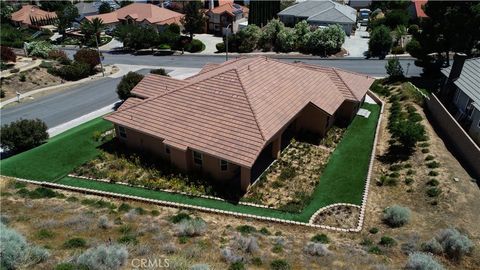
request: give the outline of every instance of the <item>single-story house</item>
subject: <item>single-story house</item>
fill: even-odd
[[[444,68],[441,71],[445,77],[445,83],[442,89],[441,95],[445,98],[453,103],[455,110],[452,114],[456,119],[464,128],[475,142],[480,145],[480,58],[466,59],[466,55],[462,54],[456,54],[454,57],[454,62],[450,67]]]
[[[279,18],[286,26],[292,26],[300,21],[305,20],[311,25],[316,26],[327,26],[335,24],[338,24],[343,27],[347,35],[351,34],[356,24],[357,18],[357,12],[354,8],[332,1],[321,1],[307,0],[296,4],[285,9],[278,13]]]
[[[226,3],[219,6],[206,11],[207,18],[208,16],[207,32],[212,33],[218,35],[224,35],[228,25],[233,34],[240,30],[240,23],[244,22],[248,22],[248,16],[249,8],[233,3]]]
[[[281,149],[287,145],[294,134],[306,132],[323,136],[334,123],[347,123],[353,118],[364,100],[366,93],[374,79],[367,76],[334,68],[282,62],[264,57],[240,58],[219,64],[207,64],[198,74],[183,80],[151,74],[147,75],[132,91],[133,97],[126,100],[117,110],[104,118],[114,124],[117,137],[129,147],[149,152],[169,160],[177,167],[185,171],[199,170],[210,175],[219,181],[237,181],[244,191],[263,172],[271,161],[279,156]]]
[[[103,14],[87,16],[84,18],[90,21],[96,18],[100,18],[107,27],[112,28],[120,24],[131,24],[150,25],[155,26],[159,31],[165,26],[175,23],[176,24],[181,25],[181,20],[184,15],[165,8],[160,7],[152,4],[142,3],[133,3],[112,12]]]
[[[55,12],[51,12],[45,11],[34,5],[22,5],[21,9],[11,14],[11,20],[15,25],[23,27],[40,28],[47,25],[53,25],[57,19],[57,16]]]

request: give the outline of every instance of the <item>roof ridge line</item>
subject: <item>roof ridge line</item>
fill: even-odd
[[[254,119],[259,131],[263,141],[266,141],[265,137],[259,124],[257,118],[257,116],[252,106],[251,107],[251,103],[246,91],[245,92],[245,88],[239,73],[238,73],[237,69],[233,69],[235,72],[239,80],[241,87],[241,88],[244,93],[249,107],[252,112]]]
[[[348,89],[352,96],[356,99],[358,99],[355,94],[352,90],[344,80],[341,75],[337,72],[336,68],[332,67],[331,69],[332,69],[343,84]]]

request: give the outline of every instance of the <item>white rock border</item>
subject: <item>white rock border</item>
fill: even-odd
[[[51,182],[31,180],[19,178],[14,178],[15,180],[31,184],[77,192],[101,196],[128,199],[148,203],[186,209],[190,209],[219,214],[231,215],[236,217],[253,218],[258,220],[274,222],[293,225],[301,225],[309,227],[323,229],[340,232],[360,232],[363,227],[366,206],[372,171],[373,164],[375,157],[376,149],[382,117],[383,116],[384,104],[377,96],[370,91],[367,92],[381,107],[376,129],[366,181],[361,206],[345,203],[337,203],[319,209],[313,214],[308,223],[261,216],[222,210],[199,206],[162,200],[150,199],[142,197],[122,194],[91,189],[75,187]],[[361,209],[357,227],[347,229],[317,224],[313,224],[315,217],[321,212],[329,208],[340,205],[358,207]],[[95,180],[105,182],[109,182],[111,181],[92,179]],[[214,199],[224,200],[223,199],[212,197]],[[86,177],[82,178],[93,180]],[[250,205],[254,206],[254,204],[245,204]],[[126,185],[130,184],[122,183]],[[212,196],[204,196],[208,197]]]

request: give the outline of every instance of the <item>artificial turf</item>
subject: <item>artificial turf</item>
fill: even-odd
[[[97,147],[100,143],[93,140],[93,131],[102,131],[112,128],[111,124],[99,118],[91,121],[53,138],[43,145],[0,162],[1,175],[53,182],[66,185],[137,196],[147,198],[199,206],[229,211],[297,221],[308,222],[309,218],[320,208],[335,203],[351,203],[360,205],[368,169],[375,132],[381,106],[369,104],[365,104],[361,107],[372,111],[368,119],[357,115],[348,128],[342,140],[332,154],[316,188],[311,202],[301,213],[295,214],[274,210],[235,204],[222,201],[133,187],[117,184],[100,182],[67,177],[65,176],[74,169],[99,154]]]

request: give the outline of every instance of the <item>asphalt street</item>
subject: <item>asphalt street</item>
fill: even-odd
[[[70,89],[44,96],[31,101],[8,108],[0,110],[1,124],[6,124],[21,118],[26,119],[31,119],[38,118],[44,121],[50,129],[51,128],[67,122],[94,111],[101,109],[118,101],[117,95],[115,91],[120,78],[105,78],[73,87]],[[191,56],[187,55],[179,56],[156,56],[148,55],[136,56],[128,54],[116,54],[104,53],[104,64],[123,64],[179,67],[200,68],[206,63],[213,62],[220,63],[225,60],[225,56]],[[316,59],[312,60],[308,59],[296,59],[288,58],[283,61],[302,61],[306,63],[319,65],[332,66],[373,76],[385,76],[385,66],[386,60],[351,59],[334,60]],[[410,63],[408,76],[417,76],[421,73],[421,69],[413,65],[413,60],[400,60],[406,72],[407,64]],[[141,73],[147,73],[149,70],[142,70]],[[69,51],[69,55],[75,52]]]

